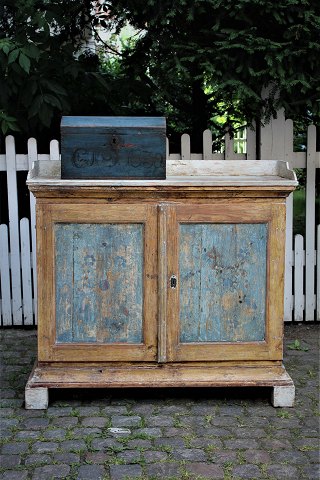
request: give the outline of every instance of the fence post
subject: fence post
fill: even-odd
[[[23,325],[22,316],[21,278],[20,249],[19,240],[20,236],[19,231],[18,208],[18,197],[16,171],[16,157],[14,137],[10,135],[6,137],[5,143],[6,147],[7,182],[8,194],[9,224],[11,277],[12,293],[12,307],[13,325]]]
[[[30,209],[31,231],[32,257],[32,273],[33,287],[34,297],[33,308],[35,319],[35,324],[37,324],[37,273],[36,250],[36,214],[35,209],[36,201],[34,196],[32,192],[30,192]],[[33,162],[37,161],[38,158],[37,145],[36,139],[30,138],[28,141],[28,162],[29,170],[31,170]]]
[[[305,321],[314,321],[315,299],[315,282],[314,278],[315,272],[315,202],[315,185],[316,163],[316,128],[313,124],[308,127],[307,140],[307,155],[306,168],[307,172],[306,179],[306,244],[306,259],[305,266],[306,284],[305,291],[306,295],[305,310]]]

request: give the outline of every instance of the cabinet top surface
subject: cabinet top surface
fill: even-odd
[[[284,161],[264,160],[246,160],[242,161],[224,160],[168,160],[166,165],[167,175],[166,179],[160,180],[138,179],[61,179],[61,161],[41,160],[33,163],[33,168],[29,171],[27,183],[30,188],[38,186],[59,187],[114,187],[170,187],[174,186],[183,187],[228,187],[232,186],[245,187],[288,187],[293,189],[298,183],[294,172],[288,168],[288,164]]]

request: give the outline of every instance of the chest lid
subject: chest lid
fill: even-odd
[[[66,134],[101,133],[105,133],[111,131],[119,131],[127,129],[135,129],[143,131],[143,133],[151,134],[157,131],[163,131],[165,134],[166,122],[165,117],[144,117],[122,116],[63,116],[61,122],[61,131]]]

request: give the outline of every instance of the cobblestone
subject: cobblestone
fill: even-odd
[[[166,416],[154,415],[156,416],[152,416],[146,419],[146,422],[149,427],[156,427],[169,426],[173,426],[174,424],[174,420],[172,417]]]
[[[1,453],[3,454],[7,454],[11,455],[16,454],[20,454],[24,453],[28,450],[29,446],[29,444],[28,443],[20,442],[11,442],[6,444],[2,446]]]
[[[153,478],[154,477],[161,480],[165,479],[169,477],[173,477],[178,476],[176,477],[180,478],[180,468],[179,464],[175,463],[157,463],[155,464],[151,464],[146,467],[146,471],[149,476]]]
[[[111,460],[111,457],[108,453],[104,452],[88,452],[85,454],[85,458],[86,462],[91,462],[95,464],[103,464],[108,461]]]
[[[43,437],[48,440],[61,440],[65,438],[66,434],[66,430],[62,429],[52,429],[54,430],[50,430],[43,432]]]
[[[141,417],[139,416],[113,416],[111,417],[112,427],[135,427],[140,426],[141,422]]]
[[[142,470],[141,466],[137,465],[113,465],[111,466],[110,467],[110,476],[111,480],[126,480],[129,478],[132,480],[136,478],[138,478],[142,476]]]
[[[96,416],[98,417],[85,417],[82,421],[82,425],[85,427],[98,427],[100,428],[105,427],[108,422],[108,419],[104,417],[100,417]]]
[[[26,330],[0,330],[0,345],[5,355],[2,390],[7,396],[0,401],[1,433],[0,461],[1,467],[0,480],[48,480],[54,479],[91,480],[158,479],[185,478],[206,480],[229,478],[245,479],[258,478],[319,480],[319,462],[318,449],[319,423],[316,417],[317,387],[319,354],[317,325],[285,326],[286,345],[297,339],[309,346],[309,352],[286,350],[284,362],[297,387],[296,406],[292,409],[275,409],[269,404],[269,389],[251,389],[246,398],[246,389],[232,390],[172,390],[98,390],[50,390],[50,403],[47,411],[27,410],[23,408],[23,387],[27,380],[36,352],[36,335]],[[112,428],[126,429],[127,433],[117,434]]]
[[[203,479],[216,479],[214,480],[222,479],[224,478],[224,474],[223,470],[220,466],[211,464],[201,463],[190,463],[185,465],[185,468],[188,473],[191,474],[202,477],[200,478]]]
[[[67,440],[60,443],[59,445],[62,450],[67,452],[75,450],[82,450],[86,448],[86,445],[84,441],[79,439],[75,440]]]
[[[39,467],[35,468],[34,473],[32,477],[32,480],[56,479],[62,478],[63,479],[69,474],[70,470],[70,466],[63,464],[59,465],[48,465],[41,467]]]
[[[298,473],[298,469],[294,466],[290,465],[274,464],[267,468],[267,472],[269,476],[277,478],[277,480],[284,479],[299,478]]]
[[[319,464],[315,465],[304,466],[302,470],[307,479],[314,480],[319,480],[320,476],[320,466]]]
[[[78,424],[78,418],[74,417],[63,417],[57,416],[59,417],[54,418],[51,423],[54,426],[67,428],[65,427],[73,427]]]
[[[78,438],[83,438],[89,435],[92,437],[97,437],[101,436],[101,430],[100,428],[92,427],[83,427],[79,428],[76,428],[72,429],[72,434],[75,439]]]
[[[206,460],[206,457],[205,452],[199,449],[175,449],[177,450],[173,450],[172,455],[173,458],[181,460],[189,461],[202,462]]]
[[[146,463],[153,463],[166,460],[168,456],[167,453],[159,451],[145,451],[143,455]]]
[[[46,464],[51,463],[51,456],[44,454],[31,454],[26,457],[24,462],[26,466],[33,465]]]
[[[21,464],[21,456],[19,455],[0,455],[0,466],[3,468],[10,468],[18,466]]]
[[[77,480],[89,480],[87,479],[94,480],[102,480],[105,474],[105,470],[103,466],[99,465],[82,465],[79,469]]]
[[[33,452],[39,453],[43,453],[54,452],[58,449],[59,445],[57,442],[46,442],[38,441],[34,443],[32,447]]]
[[[46,428],[49,424],[49,419],[45,418],[33,418],[25,420],[24,424],[24,428],[26,429],[33,430],[38,430],[44,428]]]
[[[0,476],[1,480],[26,480],[28,476],[28,471],[24,470],[15,471],[13,470],[7,470],[9,471],[5,471],[1,477]]]
[[[270,458],[270,454],[267,452],[263,450],[247,450],[244,454],[244,456],[247,462],[253,464],[259,463],[263,463],[265,464],[270,463],[271,459]]]
[[[120,459],[127,464],[137,463],[140,459],[140,452],[135,450],[127,450],[122,452],[121,452],[116,456]]]
[[[235,477],[239,477],[245,479],[252,479],[259,478],[260,476],[260,469],[255,465],[248,464],[246,465],[240,465],[234,468],[233,471],[233,476]]]

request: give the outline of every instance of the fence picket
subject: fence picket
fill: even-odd
[[[208,129],[203,132],[203,158],[204,160],[208,160],[212,159],[212,132]]]
[[[190,160],[191,156],[191,155],[190,136],[187,134],[183,134],[181,137],[181,159],[184,160]]]
[[[30,191],[30,210],[31,232],[32,256],[32,274],[34,297],[34,306],[35,322],[37,325],[37,311],[36,307],[37,303],[37,287],[36,264],[37,266],[36,257],[36,202],[34,195]],[[32,167],[32,163],[37,160],[38,156],[37,149],[37,141],[33,138],[28,139],[28,161],[29,171]]]
[[[1,297],[2,295],[1,304],[2,322],[3,326],[7,326],[12,325],[12,311],[11,302],[10,279],[9,254],[8,241],[8,229],[7,225],[3,224],[0,227],[0,269],[1,291]]]
[[[22,218],[20,222],[21,246],[21,259],[22,279],[23,307],[24,325],[33,325],[33,313],[32,290],[31,263],[30,258],[30,243],[29,220],[26,218]]]
[[[253,122],[252,128],[247,128],[247,143],[246,150],[247,152],[246,156],[248,160],[253,160],[257,158],[256,137],[256,127],[255,129],[256,124],[257,123]]]
[[[50,160],[55,161],[59,160],[60,157],[59,152],[59,142],[56,140],[51,140],[50,143]]]
[[[15,144],[13,136],[7,136],[6,141],[7,178],[8,198],[9,220],[10,255],[11,261],[11,273],[12,295],[12,312],[14,325],[22,325],[22,309],[21,286],[20,246],[19,245],[18,199],[15,154]]]
[[[304,304],[303,283],[304,278],[303,274],[304,266],[304,259],[303,238],[301,234],[295,236],[294,255],[294,321],[302,321],[303,319]]]
[[[285,288],[285,308],[284,317],[286,321],[313,320],[316,309],[316,319],[320,321],[320,254],[319,250],[320,232],[318,226],[317,249],[315,251],[315,178],[316,168],[320,168],[320,152],[316,152],[315,127],[309,127],[307,152],[293,152],[293,122],[285,119],[282,111],[279,116],[261,130],[261,158],[286,160],[292,168],[307,168],[306,209],[307,215],[306,219],[305,252],[303,248],[303,237],[296,236],[294,249],[292,244],[293,206],[293,195],[287,199],[287,220]],[[28,139],[28,155],[15,154],[14,138],[10,136],[6,140],[6,155],[0,155],[0,170],[7,171],[9,218],[9,233],[6,225],[0,226],[0,276],[1,286],[0,315],[2,319],[2,325],[32,325],[37,303],[36,272],[36,240],[35,217],[35,199],[30,193],[30,225],[27,219],[23,219],[19,225],[18,210],[16,172],[28,170],[34,161],[56,160],[60,159],[59,144],[56,140],[50,141],[50,154],[38,154],[36,139]],[[227,134],[225,138],[225,153],[212,152],[212,134],[210,130],[203,131],[203,153],[191,153],[190,138],[188,134],[181,135],[181,153],[171,154],[168,139],[166,140],[167,158],[187,160],[192,159],[206,160],[211,159],[219,160],[226,159],[240,160],[257,158],[256,146],[256,134],[253,130],[247,129],[247,153],[234,154],[234,140]],[[31,229],[31,250],[30,245],[29,228]],[[294,290],[292,290],[292,277],[294,277]],[[34,296],[32,301],[32,291]]]
[[[225,150],[224,154],[225,156],[225,160],[235,159],[234,144],[234,142],[229,133],[226,133],[224,137],[225,145]]]
[[[313,124],[308,127],[307,138],[307,164],[306,187],[306,264],[305,268],[306,282],[305,293],[306,291],[305,318],[306,321],[310,321],[314,320],[315,300],[315,281],[314,277],[315,273],[315,257],[314,253],[315,247],[315,194],[316,152],[316,128]]]
[[[292,315],[294,306],[293,303],[292,287],[293,267],[293,214],[293,193],[291,193],[286,200],[286,238],[285,255],[286,259],[285,278],[285,294],[284,317],[284,321],[292,321]],[[284,133],[283,152],[281,149],[278,151],[279,157],[288,162],[290,169],[292,162],[292,158],[291,156],[293,144],[293,124],[291,120],[284,120],[284,116],[281,116],[280,121],[284,127]]]

